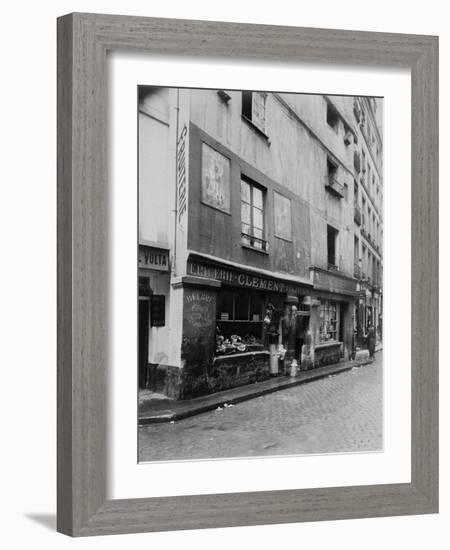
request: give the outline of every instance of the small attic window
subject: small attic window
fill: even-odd
[[[339,118],[338,112],[336,110],[331,104],[327,104],[327,121],[328,125],[332,127],[336,132],[338,128]]]
[[[228,104],[229,100],[230,102],[231,96],[224,90],[218,90],[217,93],[220,98],[223,102],[223,103]]]

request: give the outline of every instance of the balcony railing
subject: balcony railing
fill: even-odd
[[[268,252],[268,242],[265,240],[251,235],[243,232],[241,234],[241,243],[246,246],[259,250],[266,252]]]
[[[355,205],[354,208],[354,220],[356,224],[360,226],[362,222],[362,216],[360,207],[357,205]]]
[[[334,176],[330,175],[326,177],[325,184],[326,189],[339,198],[344,198],[345,194],[345,189],[344,185],[337,180]]]

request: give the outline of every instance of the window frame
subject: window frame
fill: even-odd
[[[234,323],[249,323],[262,324],[264,317],[264,311],[266,307],[267,298],[266,294],[248,289],[231,287],[225,286],[220,290],[216,318],[216,322],[227,323],[227,322]],[[222,319],[221,316],[224,312],[222,310],[222,301],[225,295],[231,300],[232,310],[231,316],[227,319]],[[244,296],[246,299],[247,319],[238,319],[236,304],[237,302],[242,300]],[[258,293],[261,301],[260,303],[259,320],[252,319],[253,313],[253,301]]]
[[[241,90],[241,115],[243,119],[263,137],[267,140],[269,139],[267,135],[267,101],[269,94],[265,92],[253,90]],[[264,109],[264,123],[263,125],[259,123],[258,119],[255,119],[254,112],[254,99],[256,93],[263,97]]]
[[[340,116],[338,111],[330,102],[326,102],[326,119],[327,125],[331,128],[338,134],[339,134],[340,119]],[[330,123],[330,119],[332,117],[334,121],[334,123]]]
[[[319,343],[335,342],[339,342],[340,318],[340,303],[334,300],[322,300],[319,309]],[[334,317],[333,319],[335,329],[329,331],[330,313],[334,313]],[[325,338],[324,335],[328,335],[333,333],[334,337],[329,338]],[[326,326],[327,330],[323,330]]]
[[[263,253],[268,253],[269,246],[267,238],[266,223],[267,189],[250,178],[241,173],[240,180],[240,202],[241,208],[240,212],[241,218],[241,246]],[[254,218],[254,209],[259,210],[262,215],[262,228],[255,227]],[[262,209],[255,205],[254,200],[254,190],[255,188],[261,191],[262,205]],[[250,214],[249,224],[243,221],[243,204],[247,204],[249,206]],[[250,192],[250,202],[243,199],[242,185],[243,183],[249,186]],[[255,229],[262,231],[262,237],[257,237],[254,233]],[[244,232],[244,222],[249,228],[249,233]],[[261,242],[261,247],[255,246],[255,242]],[[244,242],[246,238],[248,242]]]
[[[327,270],[339,270],[339,266],[338,257],[339,257],[338,240],[339,230],[333,226],[327,223]],[[334,262],[330,262],[329,236],[332,231],[334,235]]]

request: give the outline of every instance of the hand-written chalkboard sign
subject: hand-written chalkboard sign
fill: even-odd
[[[165,295],[152,295],[150,301],[150,318],[152,327],[160,327],[165,326]]]

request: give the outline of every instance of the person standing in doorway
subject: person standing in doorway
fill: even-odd
[[[301,362],[301,356],[302,348],[304,341],[304,333],[303,318],[298,311],[297,306],[293,305],[292,308],[292,329],[295,336],[295,358],[300,366]]]
[[[376,338],[375,328],[374,327],[372,323],[369,327],[367,338],[367,343],[370,357],[373,357],[375,352]]]

